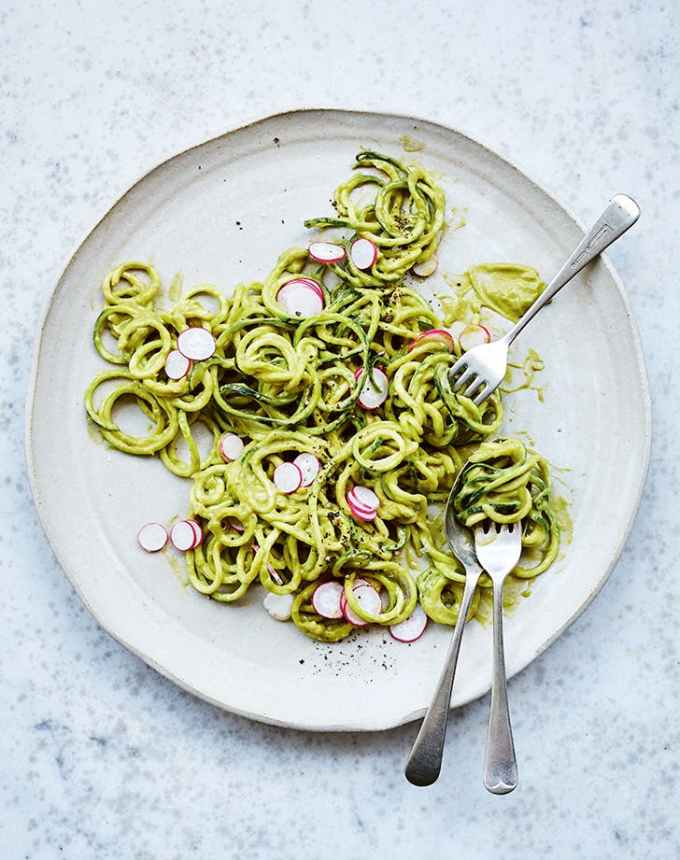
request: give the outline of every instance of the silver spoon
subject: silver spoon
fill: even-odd
[[[454,555],[464,567],[466,576],[463,594],[456,623],[445,661],[444,667],[432,701],[425,716],[405,768],[405,774],[408,781],[417,786],[425,786],[433,784],[440,774],[450,705],[451,694],[466,617],[480,576],[483,571],[477,560],[471,532],[456,521],[453,508],[453,497],[458,490],[465,463],[453,485],[447,501],[445,513],[445,527],[447,539]]]

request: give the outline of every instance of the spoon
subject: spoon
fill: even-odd
[[[445,527],[447,539],[454,555],[465,569],[466,578],[457,620],[446,656],[444,667],[431,703],[424,718],[406,765],[405,774],[408,781],[417,786],[425,786],[433,784],[440,774],[453,684],[463,632],[470,604],[480,577],[483,571],[477,560],[472,535],[468,529],[457,522],[453,506],[453,500],[459,488],[461,477],[465,468],[464,463],[450,491],[445,510]]]

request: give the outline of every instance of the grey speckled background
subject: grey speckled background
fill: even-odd
[[[670,353],[680,319],[678,276],[680,13],[675,2],[411,2],[338,3],[252,2],[3,2],[0,6],[0,128],[3,174],[0,196],[0,267],[2,306],[0,418],[2,599],[0,613],[0,854],[8,860],[55,858],[293,858],[315,854],[387,858],[680,857],[678,582],[677,384]],[[40,311],[70,252],[117,196],[158,161],[249,118],[305,104],[413,112],[461,128],[506,155],[551,189],[583,220],[593,219],[610,193],[626,189],[639,198],[645,218],[611,255],[626,281],[642,332],[655,398],[655,437],[650,480],[632,538],[606,590],[564,637],[510,685],[523,784],[513,796],[492,799],[479,786],[487,700],[476,703],[451,716],[445,775],[433,789],[416,790],[400,774],[414,726],[377,735],[311,736],[258,725],[220,712],[176,689],[100,631],[59,571],[37,523],[26,480],[22,447],[24,403],[33,339]]]

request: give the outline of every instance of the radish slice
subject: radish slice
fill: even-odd
[[[302,477],[302,486],[306,487],[312,484],[320,469],[320,462],[317,457],[310,453],[300,453],[293,461],[293,464],[299,467]]]
[[[371,523],[378,515],[377,511],[371,510],[371,508],[366,508],[362,505],[358,504],[349,493],[344,497],[350,512],[356,521],[367,523]]]
[[[364,384],[358,400],[359,405],[364,409],[369,411],[377,409],[384,403],[388,396],[389,384],[388,378],[382,370],[374,367],[372,373]],[[362,367],[355,372],[355,377],[358,381],[364,372]]]
[[[365,238],[358,238],[352,244],[350,250],[350,256],[353,263],[359,270],[366,270],[371,268],[377,259],[378,249],[375,243]]]
[[[344,248],[336,244],[325,242],[316,242],[309,245],[309,255],[317,262],[324,264],[330,264],[339,262],[345,258],[345,252]]]
[[[283,493],[288,494],[296,491],[302,484],[303,476],[300,468],[294,462],[284,462],[277,466],[274,473],[274,482],[277,488]]]
[[[203,539],[203,531],[201,527],[198,522],[192,519],[186,521],[194,529],[195,539],[192,549],[198,546],[202,543]]]
[[[243,451],[245,446],[241,438],[235,434],[231,433],[226,433],[220,438],[219,447],[220,454],[225,462],[231,462],[239,459]]]
[[[191,368],[192,364],[191,360],[185,356],[178,350],[172,350],[167,356],[165,364],[165,372],[169,379],[176,380],[184,378],[188,373]]]
[[[204,360],[209,358],[214,354],[216,347],[215,339],[209,331],[203,328],[196,327],[186,329],[179,334],[177,340],[177,345],[179,352],[187,358],[196,361]]]
[[[186,552],[194,547],[196,539],[196,533],[192,525],[187,520],[183,520],[176,523],[172,528],[170,535],[171,542],[176,549],[182,552]]]
[[[284,585],[283,580],[273,566],[268,561],[267,566],[267,570],[271,578],[279,585]],[[253,542],[253,549],[255,553],[259,552],[260,548],[259,544],[257,542]]]
[[[468,326],[468,324],[460,320],[456,320],[449,327],[447,331],[455,338],[453,339],[459,338],[462,333]]]
[[[413,266],[412,271],[419,277],[425,278],[430,276],[436,271],[438,264],[438,260],[435,254],[427,260]]]
[[[381,609],[381,601],[379,593],[370,585],[366,585],[358,588],[352,588],[354,595],[361,606],[367,613],[374,615],[380,614]],[[363,619],[353,611],[345,597],[345,604],[343,613],[345,618],[351,623],[356,626],[366,626],[370,623]]]
[[[283,585],[284,581],[280,575],[272,565],[269,562],[267,565],[267,570],[270,576],[273,580],[275,582],[279,585]]]
[[[285,313],[292,317],[307,318],[318,315],[322,312],[324,305],[323,295],[318,287],[312,285],[307,281],[298,279],[288,282],[281,287],[277,294],[277,300]]]
[[[299,277],[286,282],[283,286],[296,285],[305,285],[313,290],[319,297],[323,304],[324,300],[324,294],[318,282],[306,277]]]
[[[353,518],[359,522],[371,522],[377,518],[377,511],[369,511],[364,508],[358,507],[349,499],[347,499],[347,503]]]
[[[375,509],[366,506],[360,503],[350,491],[346,496],[346,501],[349,507],[354,511],[363,516],[370,516],[377,512]]]
[[[353,582],[352,591],[362,587],[367,587],[374,588],[374,586],[367,580],[363,578],[359,577]]]
[[[312,605],[317,613],[321,616],[328,619],[339,619],[343,617],[343,613],[340,604],[343,591],[343,587],[340,583],[334,582],[326,582],[317,587],[312,597]]]
[[[450,352],[454,352],[454,337],[450,332],[444,329],[431,329],[421,333],[409,344],[408,349],[410,351],[424,340],[434,340],[443,344]]]
[[[366,580],[362,578],[357,578],[354,582],[352,589],[354,591],[360,588],[364,587],[368,587],[373,588],[373,586]],[[347,601],[344,589],[340,598],[340,607],[344,617]]]
[[[235,518],[228,518],[227,522],[231,529],[239,533],[244,533],[245,529],[241,522]]]
[[[413,642],[420,638],[427,626],[428,618],[426,614],[420,605],[416,605],[415,609],[409,618],[397,624],[390,626],[389,630],[394,639],[401,642],[408,643]]]
[[[155,522],[151,522],[142,526],[137,535],[137,539],[140,546],[147,552],[157,552],[161,550],[166,546],[168,539],[168,532],[162,524]]]
[[[478,345],[490,342],[491,335],[488,329],[482,325],[468,325],[462,332],[459,337],[459,342],[463,351],[467,351]]]
[[[367,487],[356,485],[350,491],[355,505],[370,509],[376,512],[380,505],[380,499],[373,490]]]
[[[272,593],[268,593],[263,600],[263,605],[267,612],[276,620],[284,622],[289,620],[291,616],[291,612],[294,598],[291,594],[280,595]]]

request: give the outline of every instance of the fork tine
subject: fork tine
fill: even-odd
[[[457,392],[460,391],[471,378],[476,375],[471,367],[468,366],[462,374],[456,379],[454,381],[452,385],[452,390]]]
[[[468,363],[465,355],[463,355],[453,364],[448,373],[449,377],[455,376],[465,368],[467,367]]]
[[[485,385],[485,381],[483,377],[479,375],[475,375],[475,377],[469,386],[465,390],[464,395],[467,397],[471,397],[476,390],[481,386],[479,385]]]
[[[487,383],[477,394],[473,399],[474,403],[479,406],[483,403],[492,392],[490,387]]]

